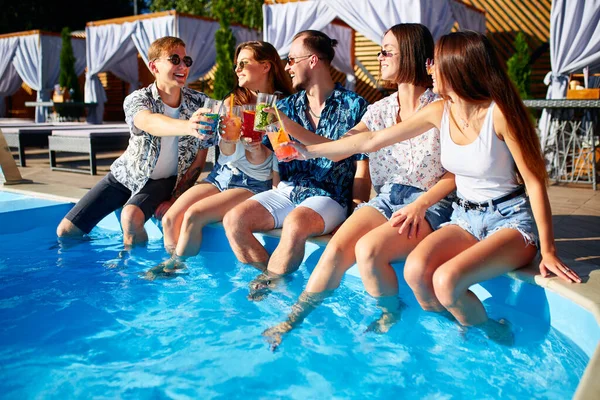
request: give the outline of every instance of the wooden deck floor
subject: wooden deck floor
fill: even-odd
[[[559,255],[566,260],[575,260],[600,265],[600,191],[595,192],[589,187],[583,187],[550,185],[549,192],[552,209],[555,234]],[[28,150],[28,167],[19,169],[24,178],[33,180],[34,184],[22,185],[13,188],[73,198],[79,198],[108,172],[110,165],[120,153],[101,154],[98,158],[98,175],[93,176],[68,172],[54,172],[50,170],[47,150]],[[87,157],[75,156],[70,160],[80,160],[81,166],[87,166]],[[202,174],[206,176],[211,165],[210,163]]]

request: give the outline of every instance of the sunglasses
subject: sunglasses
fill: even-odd
[[[377,53],[377,57],[382,56],[386,58],[391,57],[395,54],[394,53],[382,49],[381,51]]]
[[[430,59],[428,58],[425,63],[426,69],[428,75],[432,75],[434,71],[434,59]]]
[[[183,58],[180,58],[180,56],[176,54],[174,54],[164,59],[169,61],[174,65],[176,66],[180,64],[183,59],[183,61],[184,65],[189,68],[190,67],[191,67],[193,63],[193,59],[192,58],[188,56],[184,56]],[[157,58],[156,60],[160,59],[161,58]]]
[[[241,60],[243,61],[240,61],[236,64],[233,65],[233,70],[235,73],[238,69],[240,70],[244,70],[245,67],[250,64],[250,62],[246,60]]]
[[[310,57],[314,55],[315,54],[308,54],[310,55],[295,57],[288,57],[284,59],[289,66],[293,66],[296,62],[299,62]],[[320,57],[317,58],[321,59]]]

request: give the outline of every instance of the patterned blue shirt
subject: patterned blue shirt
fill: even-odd
[[[295,185],[290,198],[295,204],[299,204],[306,199],[315,196],[323,196],[330,197],[344,207],[348,207],[352,200],[352,190],[354,177],[356,169],[355,161],[365,159],[365,155],[360,154],[337,162],[324,158],[305,160],[296,160],[278,163],[281,181],[290,181]],[[277,102],[278,109],[283,112],[292,120],[298,123],[306,129],[331,140],[336,140],[360,122],[367,108],[368,102],[356,93],[347,90],[337,83],[333,92],[326,100],[316,132],[309,120],[306,112],[308,104],[307,96],[305,91],[301,91]]]

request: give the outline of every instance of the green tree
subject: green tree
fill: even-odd
[[[81,92],[78,81],[78,78],[75,71],[75,64],[76,60],[73,51],[71,39],[71,30],[66,26],[61,32],[62,40],[62,46],[60,56],[60,64],[59,85],[67,91],[73,90],[72,100],[77,101],[81,101]]]
[[[215,71],[214,86],[214,92],[213,96],[216,98],[222,98],[232,89],[234,84],[233,65],[233,58],[236,44],[236,40],[230,27],[232,11],[234,8],[234,0],[213,0],[211,10],[213,14],[219,21],[220,27],[215,34],[216,58],[217,70]]]
[[[507,71],[510,78],[515,85],[522,99],[526,99],[530,97],[529,93],[530,87],[531,68],[530,61],[530,49],[525,36],[521,31],[516,36],[514,41],[515,53],[507,60]]]
[[[221,0],[152,0],[150,3],[150,10],[154,12],[174,9],[178,12],[210,17],[218,20]],[[228,15],[230,23],[238,23],[255,29],[262,30],[262,10],[263,0],[229,0]]]

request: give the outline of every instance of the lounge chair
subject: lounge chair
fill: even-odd
[[[18,152],[19,160],[19,166],[26,167],[26,160],[25,149],[29,147],[43,148],[48,146],[48,136],[55,130],[74,130],[86,128],[93,129],[102,129],[118,127],[126,127],[123,123],[117,124],[95,125],[83,123],[69,123],[65,124],[39,124],[22,126],[6,127],[2,126],[5,138],[9,147]]]
[[[97,170],[96,153],[103,151],[121,151],[125,150],[128,144],[130,135],[129,129],[125,126],[118,128],[109,128],[101,129],[91,128],[67,130],[53,130],[51,135],[48,139],[50,166],[52,170],[86,173],[96,176]],[[62,167],[58,167],[56,156],[57,152],[85,153],[89,155],[90,169],[86,170]]]

